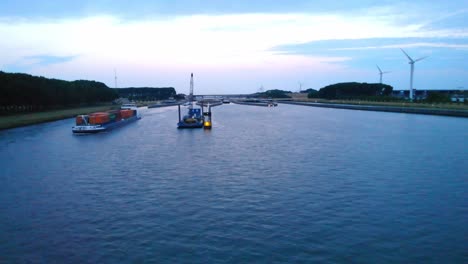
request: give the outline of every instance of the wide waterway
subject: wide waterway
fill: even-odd
[[[176,130],[177,107],[143,109],[143,120],[107,133],[85,136],[71,135],[72,119],[0,131],[0,263],[308,263],[325,262],[348,263],[468,263],[468,119],[462,118],[320,108],[290,105],[270,108],[230,104],[213,108],[213,130]]]

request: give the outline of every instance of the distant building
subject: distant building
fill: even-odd
[[[464,102],[467,98],[468,100],[467,95],[468,91],[460,90],[419,90],[415,89],[414,92],[414,96],[415,100],[425,100],[430,92],[435,92],[447,95],[450,97],[452,102]],[[392,92],[392,96],[404,99],[409,99],[409,90],[393,90]]]
[[[130,100],[127,98],[121,98],[123,97],[115,99],[112,103],[115,104],[126,104],[130,103]]]

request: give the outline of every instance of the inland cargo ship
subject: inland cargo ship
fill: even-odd
[[[136,105],[130,104],[125,104],[118,110],[112,110],[105,112],[97,112],[85,115],[78,115],[75,120],[76,120],[76,125],[72,127],[72,132],[84,134],[88,133],[97,133],[110,130],[117,127],[130,123],[137,120],[141,118],[141,116],[138,110]]]

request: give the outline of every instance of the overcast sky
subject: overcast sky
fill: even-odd
[[[156,0],[138,1],[104,0],[74,1],[7,0],[0,2],[0,71],[19,72],[67,80],[86,79],[100,81],[114,88],[114,68],[118,75],[117,87],[161,87],[174,86],[179,93],[188,93],[190,72],[195,73],[195,94],[254,93],[263,85],[264,90],[275,89],[297,91],[300,87],[317,89],[333,83],[353,81],[374,83],[379,81],[378,65],[384,71],[391,71],[383,76],[383,82],[391,85],[397,90],[408,89],[410,67],[401,47],[414,59],[430,56],[416,63],[414,85],[416,89],[468,89],[468,1],[370,1],[366,0],[346,1],[284,1],[248,0],[224,1],[206,0],[160,1]]]

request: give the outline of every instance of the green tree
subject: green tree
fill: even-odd
[[[264,98],[290,98],[290,96],[286,94],[291,93],[290,91],[287,91],[275,89],[273,90],[268,90],[264,92],[255,94],[255,97]]]
[[[29,111],[60,107],[65,107],[83,104],[92,104],[111,101],[117,97],[116,93],[104,84],[99,82],[82,80],[71,82],[60,80],[41,77],[18,73],[7,73],[0,71],[0,108],[3,113],[28,110]]]
[[[173,87],[151,88],[153,87],[141,87],[139,88],[131,87],[129,88],[115,88],[114,90],[120,97],[127,98],[131,100],[151,101],[156,100],[163,100],[168,99],[171,97],[175,98],[177,96],[176,91]]]
[[[429,92],[427,97],[425,100],[426,102],[433,103],[440,103],[451,102],[451,100],[449,96],[445,94],[436,92]]]
[[[389,96],[393,90],[393,87],[389,85],[377,83],[370,84],[366,83],[349,82],[347,83],[339,83],[331,85],[324,87],[319,90],[319,97],[329,99],[350,99],[366,97],[383,96]]]
[[[306,97],[311,98],[318,98],[319,96],[319,92],[316,90],[311,88],[306,90],[308,94],[308,96]]]

